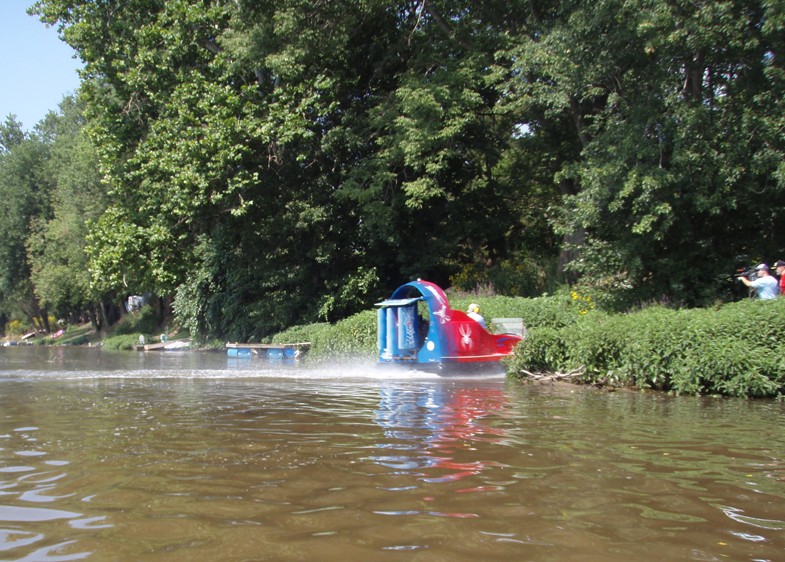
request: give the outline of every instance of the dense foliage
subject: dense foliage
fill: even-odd
[[[785,393],[785,327],[781,321],[785,308],[785,299],[762,301],[748,299],[714,308],[673,310],[662,307],[652,307],[635,313],[610,315],[595,312],[579,317],[570,325],[542,325],[531,328],[527,339],[510,363],[510,373],[524,377],[526,373],[582,371],[581,381],[595,384],[649,388],[687,394],[716,394],[749,397],[779,396]]]
[[[19,123],[11,116],[0,127],[0,137],[14,139],[0,149],[0,208],[3,219],[0,223],[0,272],[0,316],[26,319],[30,327],[49,332],[49,313],[66,320],[90,319],[95,327],[106,320],[106,305],[111,304],[114,294],[101,292],[91,285],[88,270],[89,265],[85,242],[91,221],[97,220],[106,208],[107,195],[101,182],[96,151],[87,138],[84,128],[83,107],[70,98],[64,99],[57,114],[49,113],[32,134],[23,132]]]
[[[504,295],[534,296],[568,280],[604,307],[622,309],[651,300],[696,306],[734,297],[728,278],[737,265],[785,257],[785,245],[771,222],[785,209],[785,8],[767,0],[490,0],[342,0],[331,2],[295,0],[38,0],[31,11],[57,28],[85,64],[78,103],[70,100],[30,135],[8,121],[0,132],[0,199],[4,247],[0,253],[0,313],[46,319],[41,308],[110,322],[107,305],[131,294],[153,293],[172,305],[179,321],[195,335],[252,341],[293,325],[338,320],[362,309],[414,276],[462,288],[489,287]]]

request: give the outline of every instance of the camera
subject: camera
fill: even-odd
[[[757,279],[759,272],[755,268],[751,267],[737,272],[734,276],[736,278],[745,277],[751,281]]]

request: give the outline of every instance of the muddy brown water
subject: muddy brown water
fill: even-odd
[[[449,378],[415,372],[392,372],[361,363],[329,367],[295,366],[189,352],[111,353],[93,349],[0,347],[0,560],[37,561],[474,561],[785,560],[785,407],[782,402],[666,396],[657,393],[607,392],[572,386],[527,385],[498,376]]]

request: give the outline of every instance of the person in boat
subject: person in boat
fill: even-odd
[[[756,279],[751,282],[746,276],[742,276],[738,279],[748,287],[756,289],[757,293],[758,299],[763,300],[775,299],[779,292],[779,285],[777,280],[770,274],[768,264],[762,263],[755,267],[758,275]]]
[[[479,305],[475,303],[471,303],[468,308],[467,313],[468,316],[480,324],[483,328],[487,330],[487,326],[483,317],[480,313],[480,309]]]

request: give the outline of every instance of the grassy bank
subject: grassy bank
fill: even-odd
[[[6,339],[27,345],[86,346],[101,346],[109,350],[133,350],[139,343],[140,336],[144,336],[146,342],[150,343],[159,342],[161,333],[166,333],[169,339],[188,338],[188,334],[159,324],[154,311],[151,307],[144,307],[139,311],[131,314],[127,314],[107,332],[96,332],[90,324],[72,325],[65,327],[61,334],[41,334],[23,341],[18,337],[12,336]]]
[[[606,314],[593,309],[591,299],[575,293],[532,299],[502,297],[451,298],[452,308],[465,309],[471,299],[478,301],[485,317],[523,317],[529,331],[528,338],[507,365],[511,376],[525,378],[531,373],[582,372],[574,381],[592,384],[653,389],[683,394],[722,395],[745,397],[770,397],[785,394],[785,298],[766,302],[747,300],[707,309],[674,310],[657,306],[626,314]],[[274,337],[273,342],[312,341],[310,360],[332,359],[348,356],[373,358],[376,354],[376,311],[366,311],[335,324],[315,324],[293,328]]]
[[[496,317],[522,317],[528,329],[528,337],[507,364],[510,376],[524,378],[540,374],[576,372],[581,374],[570,380],[590,384],[651,389],[682,394],[720,395],[744,397],[773,397],[785,394],[785,298],[769,301],[745,300],[712,308],[675,310],[657,306],[626,314],[607,314],[594,309],[591,299],[576,293],[563,292],[556,295],[537,298],[485,297],[450,297],[452,308],[465,310],[471,301],[478,301],[487,320]],[[273,336],[272,343],[311,342],[309,361],[316,362],[355,358],[376,359],[376,310],[368,310],[333,324],[319,323],[295,327]],[[132,349],[141,333],[153,342],[160,331],[150,311],[127,316],[103,342],[106,349]],[[87,327],[73,327],[56,340],[41,336],[36,343],[83,345],[99,343]]]

